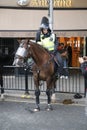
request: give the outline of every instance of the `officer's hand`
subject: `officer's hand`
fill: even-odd
[[[82,63],[80,64],[84,63],[84,61],[82,57],[79,57],[79,63]]]

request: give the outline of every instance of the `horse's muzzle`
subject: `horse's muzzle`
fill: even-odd
[[[17,50],[16,55],[24,58],[25,57],[27,56],[27,50],[25,48],[21,47],[20,46]]]

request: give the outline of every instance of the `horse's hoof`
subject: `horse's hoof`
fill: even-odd
[[[52,111],[53,109],[51,105],[48,105],[46,109],[48,111]]]
[[[46,110],[48,111],[52,111],[54,109],[52,108],[47,108]]]
[[[40,111],[40,108],[36,108],[35,107],[34,112],[36,112]]]
[[[45,109],[48,111],[52,111],[53,110],[49,108]]]

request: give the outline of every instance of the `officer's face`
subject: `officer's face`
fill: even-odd
[[[47,34],[48,30],[49,29],[44,28],[43,31],[44,34]]]

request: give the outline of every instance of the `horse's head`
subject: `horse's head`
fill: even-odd
[[[22,42],[18,43],[20,44],[15,54],[15,56],[14,60],[13,65],[19,66],[23,66],[24,64],[25,59],[27,58],[28,52],[28,39],[24,39],[20,41]]]
[[[42,65],[46,63],[50,57],[50,56],[47,50],[42,47],[41,45],[37,44],[36,43],[34,40],[30,40],[30,41],[27,39],[23,39],[25,40],[21,40],[20,45],[16,52],[14,60],[13,65],[20,66],[26,65],[25,64],[25,59],[32,57],[36,64],[38,65]]]

